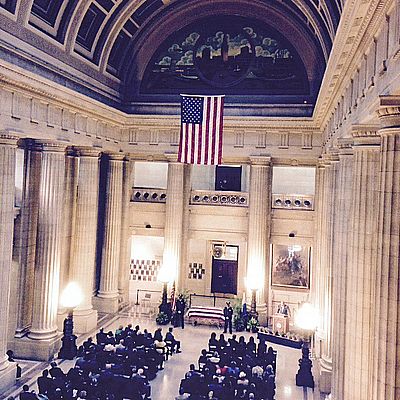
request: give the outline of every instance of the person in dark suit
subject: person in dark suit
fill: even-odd
[[[230,304],[230,302],[227,302],[225,307],[224,310],[224,333],[228,333],[227,332],[229,328],[229,333],[232,334],[232,325],[233,309]]]
[[[171,326],[166,334],[165,339],[167,345],[170,345],[172,349],[172,352],[180,353],[181,352],[180,347],[180,341],[176,340],[172,332],[173,330],[173,329]]]
[[[176,324],[177,326],[181,325],[181,328],[184,329],[184,319],[185,303],[181,297],[178,297],[177,301],[176,299]]]

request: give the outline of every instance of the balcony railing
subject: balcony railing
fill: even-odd
[[[248,207],[248,193],[244,192],[228,192],[224,191],[220,192],[214,191],[209,191],[197,190],[191,192],[190,204],[195,205],[204,205],[225,206],[244,207]]]
[[[166,201],[166,189],[144,188],[146,189],[138,188],[133,188],[131,199],[131,201],[136,202],[142,202],[161,203],[165,203]]]
[[[314,196],[312,195],[283,194],[272,194],[272,208],[277,209],[284,209],[297,210],[295,209],[304,210],[314,210]]]

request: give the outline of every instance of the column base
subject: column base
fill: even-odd
[[[25,337],[19,339],[15,338],[14,341],[14,353],[17,358],[21,358],[25,359],[43,361],[49,361],[54,358],[58,352],[61,346],[61,339],[62,335],[58,335],[58,336],[50,339],[38,340],[32,339]]]
[[[94,297],[92,302],[95,309],[99,312],[108,313],[112,314],[118,312],[118,305],[119,307],[118,297],[106,298],[98,296]]]
[[[330,362],[323,359],[320,359],[319,372],[319,389],[321,393],[328,394],[331,392],[332,378],[332,365]]]
[[[97,325],[97,321],[98,315],[97,310],[90,310],[74,311],[73,315],[74,333],[77,334],[81,334],[86,333],[94,329]]]
[[[0,393],[4,393],[4,392],[15,384],[16,380],[16,363],[10,363],[5,369],[1,370],[0,371]]]

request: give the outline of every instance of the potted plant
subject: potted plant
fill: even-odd
[[[247,324],[247,328],[253,333],[256,333],[259,325],[258,319],[254,318],[256,317],[251,317],[248,322]]]
[[[160,311],[156,318],[156,323],[159,325],[166,325],[170,322],[170,318],[168,314],[162,311]]]

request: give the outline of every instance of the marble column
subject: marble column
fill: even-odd
[[[15,167],[17,138],[7,134],[6,132],[0,132],[0,167],[1,171],[0,178],[0,199],[1,203],[0,212],[0,268],[1,272],[0,277],[0,393],[8,387],[13,385],[15,381],[15,366],[7,361],[8,357],[6,356],[8,332],[8,323],[10,300],[9,296],[10,292],[13,237],[14,215],[15,172]]]
[[[268,317],[266,308],[268,291],[268,251],[269,247],[271,203],[270,198],[271,189],[270,174],[270,157],[254,156],[250,156],[250,163],[249,209],[248,220],[247,259],[247,274],[246,278],[248,289],[257,287],[257,310],[259,313],[259,318],[261,322],[266,322]]]
[[[373,372],[373,393],[371,398],[375,400],[398,400],[400,396],[400,276],[399,272],[400,256],[400,224],[399,220],[400,212],[400,97],[381,96],[379,112],[381,127],[379,133],[381,137],[381,143],[379,204],[378,241],[377,269],[375,278],[376,294],[375,298],[376,306],[376,312],[374,316],[376,321]]]
[[[330,174],[330,163],[328,154],[324,154],[319,161],[318,176],[317,209],[316,209],[318,217],[317,222],[316,247],[317,249],[317,267],[315,273],[315,289],[314,304],[317,310],[319,323],[315,334],[316,344],[316,356],[322,358],[326,330],[324,314],[325,310],[325,283],[327,267],[327,229],[330,214],[329,209],[329,198],[331,197]]]
[[[333,308],[332,315],[333,323],[332,346],[333,363],[332,386],[332,398],[336,400],[344,399],[344,382],[345,372],[344,365],[346,330],[346,303],[347,271],[349,267],[349,240],[351,228],[350,219],[351,215],[352,195],[353,165],[353,153],[352,146],[353,140],[350,138],[338,139],[339,159],[339,166],[337,202],[336,206],[338,210],[337,214],[338,218],[334,234],[337,238],[333,251],[335,258],[333,266]]]
[[[77,333],[85,333],[93,329],[97,323],[97,311],[93,309],[92,303],[92,299],[94,272],[96,263],[96,247],[98,208],[99,178],[99,150],[94,148],[78,147],[75,149],[79,159],[75,225],[73,243],[73,249],[72,260],[70,270],[70,280],[78,283],[82,291],[83,296],[83,300],[74,311],[74,328]]]
[[[319,309],[321,310],[320,319],[319,335],[322,340],[322,352],[320,362],[320,379],[319,381],[320,391],[324,393],[330,393],[331,389],[332,371],[332,331],[333,327],[332,310],[333,264],[334,266],[336,256],[333,252],[337,238],[336,234],[338,210],[337,205],[337,188],[338,166],[339,159],[336,149],[331,149],[326,157],[326,161],[324,185],[324,210],[322,228],[322,256],[320,266],[321,272],[319,285],[322,289]]]
[[[353,126],[354,147],[354,168],[352,192],[352,216],[351,220],[352,232],[350,240],[350,260],[347,277],[346,312],[346,332],[344,374],[344,399],[359,400],[371,399],[372,377],[372,370],[376,368],[372,363],[372,353],[374,340],[373,331],[375,317],[374,296],[375,287],[377,214],[378,206],[377,200],[379,180],[379,157],[380,141],[376,131],[376,127],[360,126]]]
[[[121,249],[122,200],[123,184],[123,166],[124,154],[116,153],[108,153],[106,192],[104,223],[104,236],[102,250],[102,254],[99,289],[97,296],[93,301],[96,309],[101,312],[114,313],[118,311],[118,301],[119,297],[118,288],[118,275],[120,263]]]
[[[190,234],[189,230],[190,224],[190,207],[191,185],[192,185],[191,178],[192,173],[193,165],[184,165],[184,169],[183,198],[183,209],[182,232],[181,263],[184,268],[189,265],[189,256],[188,252],[190,240]],[[179,280],[177,283],[177,287],[181,288],[185,288],[184,282],[187,277],[183,269],[179,275]]]
[[[133,175],[134,161],[130,161],[126,158],[123,164],[123,192],[122,196],[123,200],[122,207],[122,220],[121,243],[121,252],[118,283],[118,288],[120,300],[120,307],[126,306],[129,302],[129,287],[130,265],[130,249],[129,245],[130,241],[130,232],[129,228],[130,224],[130,214],[129,209],[133,183],[132,177]]]
[[[59,291],[62,221],[65,167],[65,147],[57,143],[36,141],[33,151],[40,152],[41,160],[41,169],[39,187],[38,206],[39,210],[38,217],[38,227],[36,245],[35,272],[35,283],[33,303],[32,325],[28,337],[33,340],[27,343],[24,355],[28,358],[41,359],[45,360],[51,358],[58,349],[59,341],[57,334],[57,325],[56,321],[59,297]]]
[[[61,251],[60,274],[60,293],[62,293],[70,279],[70,271],[72,260],[74,241],[75,222],[76,212],[77,186],[78,168],[79,160],[74,149],[68,147],[66,153],[65,166],[64,209],[62,227],[62,240]],[[67,315],[67,311],[60,303],[59,306],[57,320],[58,331],[62,331],[64,321]]]
[[[19,338],[26,335],[31,325],[33,300],[34,278],[34,271],[36,247],[37,226],[38,214],[38,201],[41,159],[39,154],[31,149],[34,144],[33,140],[25,140],[23,146],[25,151],[24,160],[24,171],[22,201],[20,215],[21,220],[20,239],[15,245],[19,247],[18,251],[19,257],[18,287],[17,292],[18,298],[15,337]]]
[[[182,289],[178,286],[181,281],[180,277],[182,273],[181,259],[183,223],[183,210],[184,206],[183,202],[184,184],[184,164],[176,162],[176,155],[168,155],[168,170],[167,181],[166,216],[164,232],[163,267],[167,269],[175,280],[177,290]]]
[[[316,220],[315,226],[316,236],[314,264],[317,266],[321,266],[323,260],[322,253],[322,245],[321,241],[322,235],[322,228],[324,219],[323,217],[324,205],[323,201],[324,197],[325,164],[323,158],[319,157],[316,173],[316,185],[315,208]],[[319,282],[320,282],[321,268],[315,267],[312,276],[312,286],[314,289],[311,294],[311,301],[320,315],[320,308],[322,293],[322,288]]]

